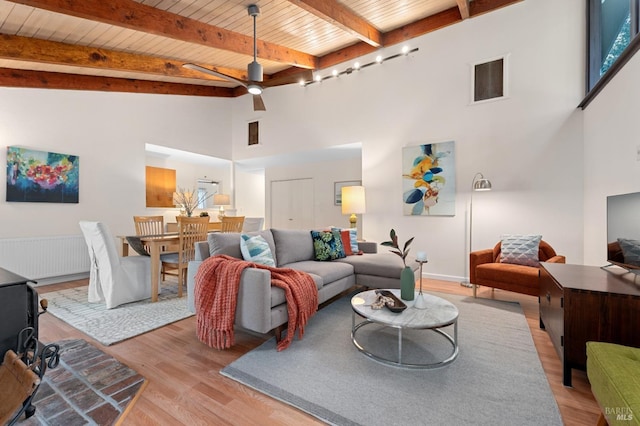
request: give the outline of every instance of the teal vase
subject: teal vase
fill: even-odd
[[[415,278],[413,270],[409,266],[405,266],[405,268],[401,272],[401,299],[409,301],[414,300],[415,290]]]

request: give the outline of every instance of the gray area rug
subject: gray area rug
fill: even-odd
[[[489,425],[562,425],[560,413],[538,357],[526,320],[519,304],[432,293],[449,300],[457,306],[460,312],[458,333],[460,354],[449,366],[428,370],[405,369],[378,363],[356,350],[350,338],[352,319],[349,295],[322,309],[310,320],[302,340],[295,339],[289,348],[281,352],[275,350],[275,339],[271,339],[224,368],[220,373],[308,413],[330,424],[343,425],[459,425],[466,424]],[[416,352],[425,351],[424,357],[436,359],[451,353],[451,344],[438,334],[430,331],[417,331],[404,334],[403,360],[408,355],[417,360]],[[358,339],[381,353],[395,353],[397,346],[396,330],[370,325],[358,330]],[[452,326],[446,330],[453,333]]]
[[[48,312],[81,331],[106,346],[110,345],[161,327],[174,322],[195,315],[188,310],[186,297],[178,298],[175,286],[163,287],[158,302],[152,303],[150,299],[123,305],[110,310],[106,309],[104,303],[89,303],[87,295],[88,287],[83,286],[75,288],[45,293],[40,296],[47,299],[49,304]]]

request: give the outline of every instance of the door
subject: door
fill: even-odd
[[[278,229],[311,229],[314,225],[314,188],[313,179],[309,178],[299,179],[276,181],[271,181],[271,227]]]

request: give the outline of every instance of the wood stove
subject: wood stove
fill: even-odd
[[[46,312],[46,301],[41,304],[43,311],[39,313],[38,293],[29,283],[33,281],[4,269],[0,267],[0,356],[4,359],[4,354],[9,350],[14,351],[29,368],[33,370],[41,381],[47,368],[55,368],[59,362],[59,346],[55,344],[44,345],[38,339],[38,319],[40,314]],[[37,392],[37,387],[28,399],[24,401],[22,408],[18,410],[13,418],[8,424],[13,425],[24,412],[27,419],[35,413],[35,407],[30,403]]]
[[[32,327],[35,333],[34,337],[38,338],[38,295],[36,290],[28,283],[32,281],[4,269],[0,267],[0,355],[3,356],[6,351],[11,349],[18,353],[17,342],[20,331],[28,327]]]

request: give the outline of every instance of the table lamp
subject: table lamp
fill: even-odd
[[[224,210],[224,206],[229,206],[230,204],[230,196],[226,194],[215,194],[213,198],[213,203],[215,206],[219,206],[218,220],[222,221],[222,219],[225,215]]]
[[[357,222],[356,214],[361,214],[366,212],[365,194],[365,190],[363,186],[347,186],[342,188],[342,214],[350,214],[350,228],[356,228]]]

